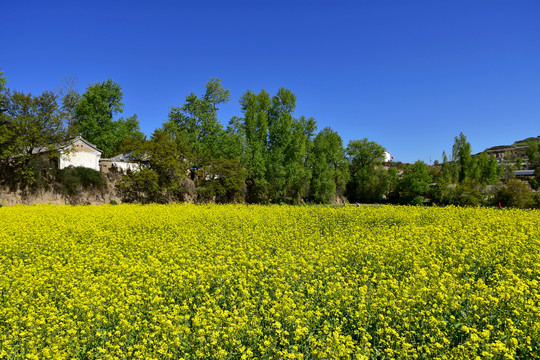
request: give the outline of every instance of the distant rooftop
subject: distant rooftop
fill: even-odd
[[[518,176],[534,176],[535,172],[535,170],[517,170],[516,172],[515,170],[515,175]]]

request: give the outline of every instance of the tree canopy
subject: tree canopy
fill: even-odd
[[[123,94],[120,86],[111,79],[106,81],[99,83],[90,84],[77,102],[74,108],[74,113],[75,119],[74,124],[75,132],[90,142],[96,145],[99,149],[103,151],[103,157],[108,157],[117,153],[124,138],[129,137],[142,138],[143,134],[140,131],[136,114],[126,119],[121,119],[115,120],[114,117],[123,112]],[[74,93],[68,96],[69,101],[73,100]],[[65,108],[70,108],[67,104]]]
[[[18,177],[19,181],[26,186],[34,184],[36,175],[35,163],[39,158],[41,153],[47,150],[54,150],[65,138],[65,134],[60,117],[56,95],[47,91],[38,96],[34,96],[16,91],[8,92],[6,108],[1,115],[2,119],[0,123],[0,159],[6,166],[10,160],[22,165]]]
[[[347,146],[346,151],[349,162],[351,181],[348,185],[347,192],[350,200],[364,202],[381,201],[385,191],[384,177],[380,167],[384,159],[385,150],[381,145],[366,138],[359,140],[351,140]]]

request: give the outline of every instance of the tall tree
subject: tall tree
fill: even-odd
[[[3,71],[0,71],[0,125],[2,122],[2,114],[7,111],[7,109],[9,98],[8,90],[6,86],[7,82],[7,80],[5,76]]]
[[[7,80],[5,76],[4,75],[4,71],[1,71],[0,69],[0,93],[7,91],[6,84],[7,84]]]
[[[76,125],[79,134],[87,140],[94,144],[103,151],[103,156],[106,157],[111,155],[115,146],[118,141],[115,131],[114,116],[123,112],[123,94],[119,85],[109,78],[106,82],[90,84],[75,107],[75,114],[77,121]]]
[[[479,176],[475,179],[485,184],[493,184],[497,182],[501,173],[502,167],[499,171],[499,167],[494,155],[489,156],[486,152],[482,152],[478,157],[476,161],[479,173]]]
[[[382,173],[377,171],[384,160],[384,148],[376,143],[365,138],[361,140],[351,140],[348,145],[346,151],[349,160],[350,168],[351,180],[348,186],[348,191],[349,199],[353,201],[378,201],[382,200],[384,193],[384,187],[382,186]]]
[[[313,150],[309,162],[312,169],[312,175],[310,187],[312,200],[319,203],[327,203],[332,201],[334,197],[343,195],[349,176],[349,171],[342,140],[338,133],[334,131],[329,127],[326,127],[315,136],[313,143]]]
[[[458,166],[458,181],[462,182],[468,178],[472,169],[471,154],[471,144],[467,140],[465,135],[461,132],[458,138],[456,135],[452,151],[452,160],[457,162]]]
[[[221,142],[221,152],[223,157],[227,159],[234,159],[241,160],[244,156],[246,146],[245,139],[245,133],[241,123],[241,119],[239,117],[233,116],[230,120],[224,134],[223,138]]]
[[[6,89],[7,80],[4,75],[4,72],[2,71],[0,71],[0,92],[5,91]]]
[[[309,137],[312,131],[305,128],[307,121],[293,119],[292,124],[292,132],[291,140],[286,149],[285,160],[286,180],[287,178],[283,200],[290,203],[300,203],[308,195],[309,189],[309,184],[311,176],[311,170],[307,165],[308,153],[311,141]]]
[[[298,119],[304,130],[305,146],[305,157],[304,155],[306,165],[308,164],[309,158],[313,148],[313,141],[315,136],[318,128],[316,121],[313,117],[306,118],[306,117],[302,115]]]
[[[440,176],[440,180],[441,180],[446,184],[450,184],[453,179],[453,165],[449,161],[445,150],[443,150],[442,158],[442,162]]]
[[[221,156],[221,138],[224,133],[223,125],[217,119],[218,105],[228,102],[230,97],[229,90],[223,88],[221,84],[221,79],[212,79],[205,85],[206,91],[202,97],[199,97],[194,93],[189,94],[186,98],[184,105],[180,107],[172,107],[168,116],[168,120],[163,125],[163,129],[168,133],[174,136],[182,136],[191,146],[193,152],[190,156],[192,162],[195,167],[201,167],[212,158]]]
[[[268,149],[269,144],[268,133],[268,121],[271,102],[270,95],[263,89],[258,95],[248,89],[243,95],[240,101],[241,107],[244,117],[239,120],[245,136],[246,149],[243,158],[243,162],[247,169],[248,173],[246,182],[247,186],[247,194],[246,198],[248,202],[268,202],[269,193],[267,177]]]
[[[108,157],[118,153],[123,140],[129,137],[142,139],[143,135],[140,131],[138,120],[136,114],[125,119],[121,118],[115,121],[114,117],[123,112],[123,94],[120,86],[111,79],[100,83],[90,84],[75,106],[75,122],[73,128],[75,128],[77,133],[103,151],[103,157]]]
[[[0,154],[4,145],[3,144],[3,139],[5,135],[6,137],[5,131],[3,127],[8,123],[8,117],[4,114],[8,111],[9,98],[9,94],[8,90],[6,86],[7,80],[4,75],[4,71],[0,71],[0,126],[3,131],[0,132]]]
[[[10,149],[10,155],[34,155],[36,149],[41,148],[54,147],[62,140],[64,135],[59,113],[56,95],[51,92],[46,91],[39,96],[34,97],[30,94],[15,91],[10,95],[7,111],[7,121],[5,125],[3,133],[9,137]]]
[[[138,118],[136,114],[126,118],[120,118],[114,122],[114,131],[116,139],[112,151],[114,153],[122,153],[122,144],[125,139],[132,139],[143,140],[145,136],[140,129]]]
[[[264,89],[258,94],[249,90],[243,94],[240,103],[244,117],[238,120],[245,138],[245,150],[242,160],[248,171],[247,182],[247,201],[252,202],[299,202],[307,196],[309,180],[311,175],[307,159],[313,136],[316,129],[315,119],[302,117],[296,120],[293,116],[296,105],[296,96],[288,89],[280,88],[276,95],[271,97]]]
[[[205,85],[206,91],[203,98],[206,102],[210,103],[213,112],[217,118],[218,105],[226,103],[230,100],[230,90],[222,87],[221,79],[217,78],[211,78],[207,84]]]
[[[292,179],[296,177],[295,170],[296,155],[293,148],[295,145],[291,143],[293,136],[293,115],[296,105],[296,96],[289,90],[284,88],[280,88],[275,96],[272,97],[270,109],[268,116],[268,148],[267,179],[269,183],[270,198],[275,202],[288,201],[286,190]]]

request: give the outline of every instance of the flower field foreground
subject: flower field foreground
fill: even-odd
[[[540,212],[532,211],[467,208],[368,207],[308,207],[223,205],[43,206],[0,208],[0,359],[238,359],[426,359],[531,359],[540,357]]]

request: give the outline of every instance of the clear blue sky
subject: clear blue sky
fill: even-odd
[[[527,137],[540,135],[540,0],[433,1],[396,0],[346,1],[131,1],[37,1],[3,0],[1,4],[0,65],[11,89],[36,94],[59,87],[62,78],[73,74],[78,80],[80,93],[91,83],[112,79],[123,87],[125,108],[123,116],[138,115],[142,131],[149,135],[165,121],[171,106],[181,106],[189,93],[203,94],[206,81],[217,76],[231,92],[231,101],[220,108],[219,119],[225,125],[232,116],[242,116],[238,100],[246,90],[266,90],[273,95],[280,86],[291,89],[297,96],[296,116],[314,116],[320,129],[328,125],[340,134],[345,142],[366,137],[383,145],[394,155],[396,161],[413,162],[418,159],[426,161],[440,159],[443,149],[450,153],[454,138],[461,130],[471,143],[474,152]]]

